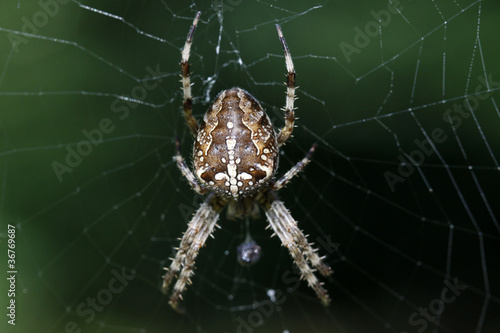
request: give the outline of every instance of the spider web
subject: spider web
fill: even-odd
[[[163,1],[3,1],[0,13],[0,124],[2,268],[7,261],[8,224],[15,226],[16,276],[15,297],[8,296],[9,282],[2,278],[3,312],[11,299],[16,299],[15,327],[3,313],[1,327],[20,332],[435,332],[496,332],[500,327],[499,253],[500,233],[498,204],[500,112],[496,101],[500,87],[497,24],[500,6],[494,1],[343,1],[290,3],[285,1],[168,3]],[[193,142],[181,115],[182,93],[179,80],[180,51],[195,13],[201,9],[203,17],[195,34],[191,58],[195,116],[200,117],[220,90],[239,85],[260,101],[278,127],[283,124],[285,62],[274,25],[280,23],[294,59],[298,81],[297,120],[293,138],[281,151],[279,175],[300,160],[315,141],[319,145],[310,166],[278,195],[334,271],[332,279],[323,279],[332,299],[331,307],[323,308],[311,289],[300,279],[287,252],[266,228],[265,216],[248,224],[226,220],[223,213],[214,236],[199,253],[193,283],[184,295],[185,315],[173,312],[160,291],[161,277],[191,216],[203,199],[192,192],[172,160],[175,138],[179,136],[186,158]],[[236,248],[250,235],[264,251],[259,262],[249,268],[238,265]]]

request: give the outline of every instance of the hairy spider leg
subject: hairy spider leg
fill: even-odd
[[[306,259],[310,261],[313,267],[317,269],[324,276],[328,276],[332,274],[332,271],[330,267],[322,262],[321,258],[317,255],[317,251],[312,249],[303,233],[296,227],[289,230],[294,236],[295,241],[303,251],[306,257]],[[288,171],[272,185],[272,190],[277,191],[283,187],[296,175],[303,170],[309,163],[317,145],[313,144],[306,156]],[[277,211],[284,212],[279,216],[286,220],[288,225],[296,226],[296,223],[281,201],[275,205],[278,206],[284,206]]]
[[[313,144],[306,156],[288,171],[279,179],[273,183],[272,187],[273,191],[277,191],[281,189],[282,187],[286,186],[291,179],[300,172],[304,170],[304,169],[311,160],[312,155],[314,152],[317,146],[316,144]]]
[[[180,143],[178,138],[176,138],[176,154],[174,157],[174,159],[183,176],[187,179],[192,189],[201,195],[205,194],[208,190],[199,183],[196,177],[188,166],[187,166],[185,161],[181,154],[180,147]]]
[[[171,284],[178,271],[180,273],[173,289],[169,302],[173,309],[179,310],[178,303],[182,298],[182,294],[186,287],[186,284],[191,284],[191,277],[194,272],[194,268],[195,260],[201,247],[204,245],[207,239],[213,232],[219,217],[219,212],[224,207],[215,205],[210,201],[214,196],[209,196],[205,202],[199,208],[188,225],[188,228],[182,237],[181,242],[175,257],[172,262],[165,275],[162,290],[164,294],[168,293]]]
[[[313,289],[324,306],[328,306],[330,302],[330,298],[327,291],[323,286],[323,283],[319,281],[307,261],[309,260],[312,266],[318,269],[322,275],[329,276],[332,272],[330,267],[323,263],[316,253],[317,250],[313,249],[308,242],[306,237],[298,227],[296,222],[282,202],[275,198],[272,202],[266,202],[264,206],[267,219],[274,232],[280,239],[283,245],[288,249],[290,254],[301,273],[301,277],[307,281],[309,287]]]
[[[287,72],[287,84],[286,101],[285,106],[283,110],[285,113],[285,125],[278,134],[278,148],[285,144],[287,140],[291,137],[293,131],[295,118],[294,106],[295,94],[295,81],[296,75],[290,51],[284,37],[280,26],[276,24],[278,35],[283,47]]]
[[[181,78],[183,93],[183,104],[184,116],[188,126],[192,133],[195,137],[200,125],[198,123],[192,114],[192,97],[190,77],[190,69],[189,62],[190,53],[194,32],[200,18],[201,12],[197,12],[190,29],[188,33],[186,42],[182,51],[181,67],[182,75],[181,73],[182,80]]]

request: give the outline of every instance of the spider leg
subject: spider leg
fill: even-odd
[[[164,281],[162,287],[162,293],[167,294],[171,283],[176,275],[181,269],[181,265],[185,258],[187,252],[192,243],[195,236],[200,230],[210,211],[206,208],[207,203],[205,201],[200,207],[192,219],[189,223],[188,228],[184,233],[179,246],[177,249],[177,253],[170,266],[170,268],[163,268],[168,272],[163,277]]]
[[[186,285],[191,283],[190,277],[192,277],[195,260],[201,247],[204,245],[207,239],[212,233],[219,217],[219,213],[223,206],[218,204],[217,200],[211,200],[211,195],[199,208],[188,225],[188,228],[183,236],[177,253],[166,273],[163,278],[162,293],[167,294],[170,286],[175,276],[180,272],[177,280],[174,286],[169,302],[172,307],[177,310],[179,301],[182,299],[182,294],[186,287]]]
[[[308,262],[324,276],[329,276],[332,272],[329,266],[325,264],[312,247],[308,242],[306,237],[298,227],[296,222],[282,202],[275,198],[272,202],[268,202],[264,204],[267,218],[276,235],[280,238],[283,245],[287,247],[295,263],[298,267],[301,273],[301,277],[306,279],[309,286],[313,289],[324,306],[328,306],[330,302],[330,298],[322,283],[318,280]]]
[[[293,131],[294,125],[295,115],[294,111],[295,89],[295,82],[296,74],[294,69],[294,65],[292,59],[289,49],[284,37],[280,26],[276,23],[276,27],[278,34],[279,38],[282,44],[284,52],[287,71],[287,92],[286,103],[284,108],[285,114],[285,125],[280,131],[277,138],[278,142],[278,147],[281,147],[291,136]]]
[[[313,145],[308,152],[306,156],[288,171],[279,179],[272,185],[272,190],[276,191],[280,189],[286,185],[292,178],[300,172],[304,170],[304,169],[311,160],[311,157],[314,152],[316,148],[316,144],[313,144]]]
[[[192,114],[192,98],[190,76],[190,67],[188,62],[190,55],[190,53],[193,37],[194,32],[200,18],[201,12],[197,12],[190,29],[188,33],[186,42],[182,51],[181,68],[182,73],[181,75],[182,79],[183,99],[183,104],[184,116],[188,126],[193,134],[194,136],[198,131],[199,125],[198,123]]]
[[[208,191],[204,186],[200,184],[195,176],[188,166],[187,166],[185,161],[181,154],[180,149],[180,143],[178,138],[176,138],[176,155],[173,157],[176,162],[178,167],[182,173],[182,174],[188,181],[191,187],[199,194],[204,194]]]

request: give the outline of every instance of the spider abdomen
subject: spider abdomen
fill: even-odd
[[[239,88],[233,88],[221,92],[205,115],[198,132],[194,148],[194,164],[195,172],[200,182],[210,189],[223,195],[235,198],[252,194],[268,184],[277,169],[278,147],[275,133],[269,118],[264,110],[254,97],[244,90]]]

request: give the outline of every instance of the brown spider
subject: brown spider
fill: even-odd
[[[183,51],[181,64],[184,101],[183,106],[186,122],[196,139],[193,153],[194,173],[189,169],[180,153],[179,143],[177,140],[177,153],[174,159],[182,173],[194,190],[200,194],[210,193],[195,214],[182,238],[175,257],[163,278],[162,290],[166,295],[175,277],[179,274],[168,303],[176,310],[187,283],[190,284],[196,257],[199,251],[213,231],[222,209],[227,205],[228,209],[227,216],[231,219],[250,216],[255,218],[259,217],[259,205],[263,208],[270,225],[281,241],[283,246],[287,247],[301,274],[326,307],[330,301],[329,295],[317,278],[314,272],[318,270],[323,276],[329,276],[333,271],[325,264],[308,242],[306,237],[298,227],[296,222],[275,192],[283,187],[310,162],[315,146],[314,144],[304,158],[277,180],[273,179],[277,170],[279,149],[291,136],[294,125],[295,74],[291,56],[280,26],[276,25],[277,31],[284,50],[287,72],[287,95],[285,109],[285,126],[276,134],[268,116],[256,99],[246,91],[240,88],[232,88],[221,92],[204,116],[200,126],[192,114],[192,102],[189,63],[190,50],[194,32],[202,12],[197,12],[189,32]]]

